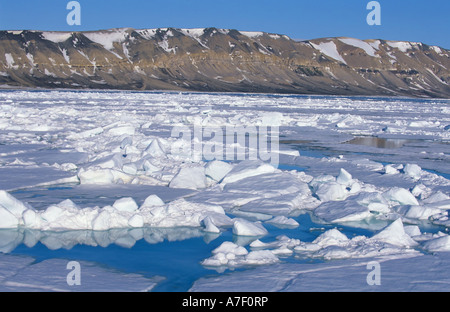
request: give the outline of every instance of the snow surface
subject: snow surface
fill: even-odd
[[[229,292],[327,292],[331,291],[338,292],[448,292],[450,279],[448,272],[450,268],[450,255],[447,251],[432,255],[427,255],[412,257],[393,257],[344,260],[337,260],[324,263],[281,263],[258,267],[256,269],[200,279],[196,281],[189,291],[194,292],[214,291]],[[373,261],[379,262],[381,269],[381,285],[368,285],[367,280],[368,274],[372,271],[372,267],[368,266]]]
[[[399,274],[401,287],[411,290],[413,283],[420,289],[436,289],[437,281],[446,282],[448,275],[437,266],[429,265],[435,261],[448,265],[441,253],[449,250],[450,166],[449,133],[450,113],[448,100],[426,100],[249,95],[124,92],[2,91],[0,96],[0,251],[6,256],[21,245],[32,247],[40,242],[50,250],[69,249],[76,245],[107,246],[114,244],[131,248],[139,240],[156,243],[167,235],[181,240],[202,235],[223,240],[221,249],[210,248],[202,263],[204,270],[231,273],[199,280],[191,290],[199,290],[214,284],[213,290],[226,290],[243,277],[242,284],[253,283],[256,290],[253,272],[261,272],[262,279],[279,281],[263,287],[270,290],[304,289],[296,278],[306,277],[310,284],[315,276],[321,281],[336,266],[335,278],[365,267],[366,261],[377,259],[389,270],[408,264],[417,271],[409,277]],[[261,159],[203,159],[201,153],[212,143],[199,140],[198,130],[206,127],[225,128],[248,125],[277,126],[280,131],[279,150],[273,151],[280,164],[273,164]],[[31,275],[48,271],[17,261],[17,271]],[[18,280],[0,284],[18,290],[23,282]],[[310,228],[301,221],[306,214],[319,229]],[[272,268],[299,273],[279,277]],[[350,278],[340,289],[354,289]],[[250,155],[253,147],[245,147],[238,153]],[[176,128],[192,131],[189,136],[177,133]],[[317,284],[317,289],[329,288],[329,283]],[[43,288],[44,282],[28,289]],[[393,290],[395,285],[386,285],[384,289]],[[239,267],[245,271],[229,272]],[[310,259],[322,263],[307,263]],[[61,289],[51,286],[48,290]]]
[[[159,281],[158,278],[149,278],[136,274],[126,274],[110,269],[105,268],[95,263],[89,262],[79,262],[80,268],[80,285],[68,285],[67,280],[67,275],[71,272],[67,268],[69,261],[62,259],[53,259],[37,262],[32,257],[28,257],[0,254],[0,291],[5,292],[147,292],[156,286]]]

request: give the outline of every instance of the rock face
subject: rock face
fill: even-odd
[[[198,29],[185,29],[167,28],[140,30],[126,28],[86,32],[0,31],[0,86],[5,87],[78,88],[101,89],[203,91],[354,95],[371,95],[437,97],[450,97],[450,51],[445,49],[420,43],[376,40],[361,40],[349,38],[327,38],[304,41],[295,41],[284,35],[212,28]]]

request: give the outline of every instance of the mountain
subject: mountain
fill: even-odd
[[[192,29],[162,28],[140,30],[124,28],[98,31],[80,32],[0,31],[0,87],[10,87],[94,89],[206,91],[309,94],[407,96],[448,98],[450,94],[450,50],[415,42],[376,40],[364,40],[342,37],[297,41],[283,35],[212,28]]]

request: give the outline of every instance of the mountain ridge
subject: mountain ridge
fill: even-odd
[[[311,94],[328,95],[407,96],[450,98],[450,50],[417,42],[371,39],[363,40],[346,37],[334,37],[297,41],[281,34],[214,28],[196,28],[186,29],[169,27],[149,29],[117,28],[104,30],[75,32],[26,30],[10,31],[0,31],[0,87],[24,87],[28,88],[150,90]]]

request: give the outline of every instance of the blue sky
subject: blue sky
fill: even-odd
[[[66,7],[69,0],[0,0],[0,30],[14,30],[21,29],[79,31],[125,27],[142,28],[174,27],[183,28],[214,27],[253,31],[264,31],[285,34],[294,39],[308,39],[324,37],[345,36],[363,39],[377,39],[418,41],[450,49],[450,0],[379,0],[381,7],[381,26],[369,26],[366,22],[366,17],[369,12],[366,7],[369,0],[208,0],[170,0],[166,1],[142,0],[78,0],[81,6],[81,26],[69,26],[66,21],[66,17],[69,12]]]

